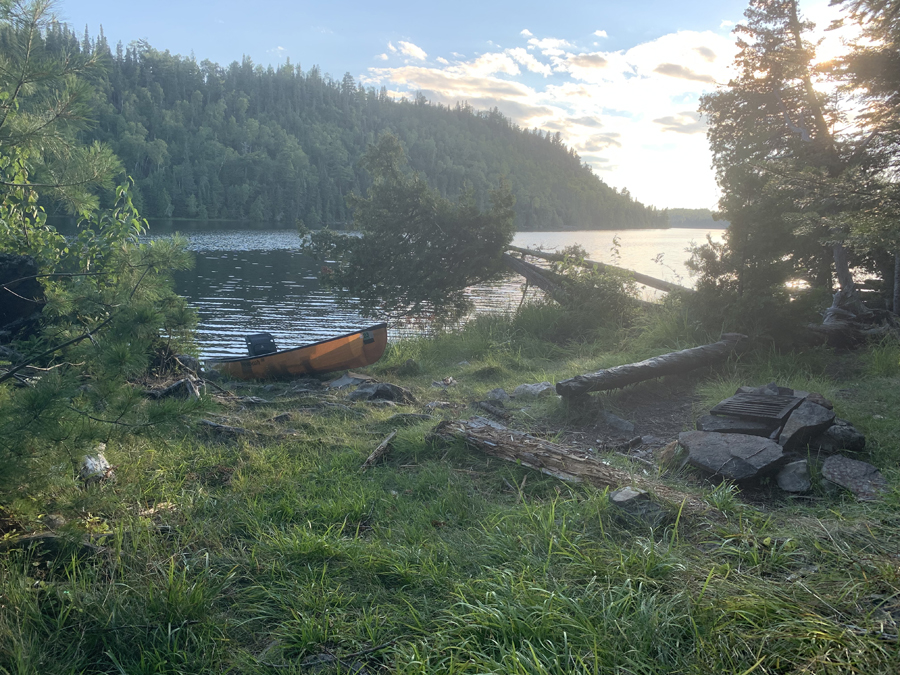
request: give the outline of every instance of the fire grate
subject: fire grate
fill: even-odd
[[[740,393],[721,402],[710,410],[711,414],[728,416],[751,420],[776,420],[780,422],[784,421],[792,411],[800,405],[805,399],[791,396]]]

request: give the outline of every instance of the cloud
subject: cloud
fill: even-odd
[[[736,25],[735,22],[728,20],[722,20],[719,27],[720,29],[733,27]]]
[[[694,47],[694,51],[697,53],[707,61],[711,63],[715,61],[717,57],[716,53],[710,48],[705,46]]]
[[[375,58],[383,61],[387,61],[389,57],[386,53],[382,53],[382,54],[376,56]]]
[[[685,111],[673,115],[667,116],[653,120],[653,123],[661,126],[664,131],[670,131],[682,134],[692,134],[705,133],[707,126],[706,122],[701,118],[699,114],[693,111]]]
[[[569,120],[571,124],[594,128],[600,128],[604,126],[603,122],[597,117],[590,117],[587,116],[583,117],[573,118]]]
[[[693,111],[701,95],[712,90],[715,83],[729,80],[729,65],[736,48],[728,36],[714,31],[679,31],[621,50],[580,51],[568,39],[525,36],[526,44],[514,49],[495,48],[470,58],[454,52],[450,62],[416,60],[395,68],[385,64],[370,68],[360,79],[367,86],[385,86],[392,96],[411,98],[419,90],[432,102],[452,106],[465,101],[478,110],[497,108],[519,126],[561,133],[564,141],[604,176],[605,182],[618,188],[627,187],[636,199],[662,207],[677,205],[709,206],[718,198],[702,122]]]
[[[579,145],[578,149],[588,153],[606,150],[612,147],[621,147],[620,133],[605,133],[593,136],[588,140]]]
[[[596,30],[598,31],[594,31],[593,35],[597,37],[603,38],[607,38],[608,36],[607,32],[604,30]]]
[[[528,29],[523,29],[520,33],[520,35],[527,37],[529,37],[533,36],[533,32],[532,34]]]
[[[527,41],[530,46],[539,49],[544,56],[561,56],[565,53],[563,48],[568,47],[570,48],[574,46],[564,39],[548,38],[540,39],[532,38]]]
[[[682,65],[671,63],[663,63],[654,68],[654,72],[671,77],[688,80],[713,84],[717,81],[711,75],[698,73],[687,67]]]
[[[277,47],[267,50],[267,53],[276,55],[277,56],[281,56],[285,54],[287,50],[281,46],[277,46]]]
[[[425,60],[427,57],[427,53],[419,47],[411,42],[398,41],[400,52],[406,56],[415,60]]]
[[[446,59],[442,57],[437,57],[436,61],[444,65],[449,65],[449,61]]]
[[[569,57],[566,62],[568,64],[575,67],[588,69],[605,67],[608,63],[607,59],[603,57],[600,53],[584,53]]]
[[[552,73],[552,69],[550,65],[541,62],[535,57],[522,48],[514,48],[506,51],[506,53],[521,65],[525,66],[527,70],[540,74],[547,78]]]
[[[398,51],[396,47],[390,42],[388,44],[388,48],[392,53],[396,53]]]

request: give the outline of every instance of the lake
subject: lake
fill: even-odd
[[[319,267],[315,261],[299,252],[300,238],[295,230],[250,228],[245,224],[194,223],[162,224],[151,223],[151,236],[161,236],[177,229],[189,239],[191,248],[196,254],[195,269],[176,274],[177,291],[188,299],[199,315],[197,337],[204,357],[245,354],[243,335],[258,332],[268,332],[274,335],[279,348],[293,347],[334,336],[377,321],[361,318],[351,305],[336,304],[333,293],[320,287],[316,277]],[[555,250],[577,243],[586,249],[591,259],[607,262],[684,285],[691,285],[684,263],[688,256],[684,249],[692,242],[702,243],[708,233],[720,240],[724,230],[671,228],[663,229],[611,231],[521,232],[516,234],[513,242],[515,246]],[[516,307],[521,297],[523,280],[518,276],[503,281],[469,289],[478,311],[507,311]],[[613,237],[618,237],[618,261],[613,250]]]

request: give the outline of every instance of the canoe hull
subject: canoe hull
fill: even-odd
[[[379,324],[374,326],[313,344],[255,357],[233,358],[207,361],[208,365],[230,378],[243,380],[254,379],[287,379],[293,377],[364,367],[378,361],[384,353],[387,342],[387,324]]]

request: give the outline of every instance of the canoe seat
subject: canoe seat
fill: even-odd
[[[277,352],[277,347],[274,341],[274,337],[268,332],[261,333],[245,336],[249,356],[254,357]]]

